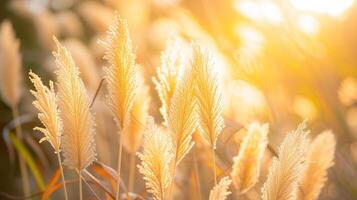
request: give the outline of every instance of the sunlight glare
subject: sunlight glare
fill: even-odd
[[[271,23],[275,24],[279,24],[282,20],[282,15],[280,10],[277,5],[271,2],[267,1],[258,2],[246,1],[236,1],[234,6],[237,11],[244,16],[250,19],[257,21],[261,21],[266,20]]]
[[[354,0],[289,0],[296,9],[304,11],[308,11],[317,13],[326,14],[333,16],[337,16],[341,15],[345,11],[354,3]]]
[[[319,22],[313,17],[309,15],[302,15],[298,17],[298,24],[299,28],[302,32],[307,34],[310,35],[314,35],[318,32],[319,28]]]

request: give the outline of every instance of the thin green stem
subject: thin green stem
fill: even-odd
[[[20,171],[21,173],[23,189],[24,189],[24,196],[29,196],[30,194],[29,176],[28,173],[24,159],[20,156],[19,157]],[[16,106],[12,108],[13,119],[14,118],[16,126],[16,135],[18,139],[22,142],[23,141],[23,137],[22,130],[19,119],[19,114],[18,109]]]
[[[65,181],[64,172],[62,165],[61,158],[59,151],[57,151],[56,154],[57,154],[58,162],[60,170],[62,180],[64,189],[65,200],[68,200],[68,195]]]
[[[120,188],[121,172],[121,168],[122,152],[123,140],[121,136],[119,144],[118,157],[117,175],[118,176],[117,179],[117,185],[116,200],[119,200],[120,192]]]

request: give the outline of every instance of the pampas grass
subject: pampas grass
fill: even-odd
[[[109,28],[106,41],[101,44],[106,47],[105,58],[109,63],[111,65],[105,70],[106,76],[107,86],[109,93],[109,105],[120,132],[124,133],[130,122],[131,118],[131,113],[138,85],[137,80],[138,67],[135,61],[135,56],[133,53],[132,45],[128,29],[127,21],[122,19],[116,14],[114,22]],[[120,139],[118,158],[118,180],[120,179],[122,147],[123,143],[123,138]],[[116,199],[117,200],[119,199],[120,188],[118,183]]]
[[[62,149],[64,153],[64,164],[73,169],[77,170],[79,175],[80,195],[80,199],[82,199],[81,171],[87,168],[96,158],[94,138],[94,119],[89,108],[90,102],[85,89],[83,82],[79,77],[79,71],[72,58],[69,52],[54,38],[55,42],[57,46],[57,50],[54,55],[58,69],[57,74],[58,91],[59,105],[63,122],[64,132],[62,138]]]
[[[128,191],[132,191],[134,187],[135,171],[135,155],[141,145],[143,132],[148,118],[150,102],[151,100],[149,90],[149,86],[144,83],[144,77],[140,72],[138,78],[139,85],[138,92],[133,104],[132,111],[131,119],[125,134],[122,134],[123,138],[123,143],[124,147],[129,154],[130,152],[129,167],[129,172]]]
[[[149,118],[147,126],[144,135],[143,153],[138,153],[138,157],[142,160],[140,165],[138,165],[139,171],[144,177],[148,191],[153,195],[155,200],[164,200],[166,195],[166,190],[170,183],[171,179],[169,164],[174,155],[173,156],[172,149],[172,144],[170,138],[168,134],[163,132],[163,130],[155,125],[153,119]]]
[[[21,78],[22,80],[21,71],[21,55],[19,51],[20,43],[16,37],[12,26],[10,21],[6,20],[1,23],[0,30],[0,82],[1,80],[0,88],[0,92],[3,100],[9,107],[14,108],[18,105],[20,100],[21,94]]]
[[[21,73],[21,55],[19,51],[20,43],[16,37],[12,26],[10,21],[6,20],[1,23],[0,30],[0,93],[4,102],[11,108],[12,112],[16,125],[16,134],[19,140],[23,139],[22,129],[19,122],[19,115],[18,106],[21,96],[21,82],[22,78]],[[24,195],[28,196],[30,192],[29,179],[27,169],[23,157],[19,155],[19,160],[20,168],[22,179],[22,184],[24,191]]]
[[[267,137],[269,129],[268,124],[259,125],[256,121],[249,126],[247,133],[244,137],[238,154],[234,159],[231,175],[234,185],[237,190],[238,194],[243,194],[253,187],[257,183],[259,179],[261,163],[267,144]]]
[[[297,197],[298,188],[298,184],[302,177],[304,171],[306,167],[306,155],[309,142],[307,135],[310,132],[306,130],[306,122],[302,122],[304,123],[299,124],[296,130],[293,131],[286,136],[279,149],[278,156],[274,158],[270,168],[269,173],[267,180],[264,185],[262,191],[262,200],[295,200]]]
[[[214,180],[215,184],[217,183],[216,176],[215,151],[216,144],[218,137],[222,130],[224,126],[224,122],[222,116],[221,117],[223,107],[222,102],[222,90],[220,86],[220,82],[216,73],[213,68],[214,64],[208,50],[198,45],[193,44],[193,56],[191,65],[192,65],[193,72],[195,79],[195,83],[196,87],[195,94],[197,101],[199,125],[199,132],[202,137],[206,143],[210,145],[211,149],[213,162]]]
[[[197,125],[196,100],[194,96],[195,89],[194,80],[192,74],[191,68],[187,67],[184,72],[185,76],[180,80],[173,95],[170,107],[168,118],[168,127],[171,133],[172,140],[174,153],[172,176],[174,180],[177,165],[181,162],[185,155],[190,151],[194,144],[192,140],[192,135],[195,130]],[[170,196],[172,195],[174,182],[172,180],[170,192]]]
[[[29,72],[29,77],[35,88],[35,90],[30,90],[30,91],[36,100],[33,101],[33,105],[39,110],[38,117],[42,124],[43,124],[44,128],[36,127],[33,129],[42,132],[45,136],[38,142],[48,141],[53,148],[55,153],[57,156],[59,166],[61,174],[62,181],[64,186],[64,190],[65,198],[67,200],[68,196],[66,186],[62,165],[60,153],[60,145],[61,141],[60,139],[62,132],[62,122],[59,116],[59,111],[57,103],[56,94],[54,90],[54,86],[52,81],[49,82],[49,88],[43,84],[41,78],[33,72]]]
[[[307,162],[308,166],[304,173],[302,180],[300,185],[302,192],[299,193],[299,200],[313,200],[317,199],[324,185],[327,180],[327,170],[334,165],[334,157],[336,142],[334,135],[331,131],[325,131],[318,135],[312,142],[309,147],[307,155]]]
[[[228,178],[230,177],[223,177],[218,184],[210,191],[209,200],[226,200],[228,195],[232,193],[230,192],[229,191],[229,187],[232,181]]]
[[[161,55],[161,65],[157,69],[157,75],[153,78],[153,82],[160,99],[161,103],[160,112],[164,120],[163,124],[167,127],[168,121],[168,117],[169,109],[172,97],[176,88],[178,80],[180,80],[182,72],[187,61],[187,56],[185,50],[185,43],[178,38],[171,38],[168,42],[165,51]]]

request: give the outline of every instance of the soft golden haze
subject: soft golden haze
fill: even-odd
[[[345,200],[357,200],[357,23],[357,0],[172,0],[60,0],[0,1],[0,176],[0,199],[109,200]]]

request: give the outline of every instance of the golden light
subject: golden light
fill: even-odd
[[[302,11],[306,11],[323,14],[327,14],[333,16],[338,16],[344,13],[354,2],[354,0],[290,0],[290,1],[295,8]]]
[[[250,19],[257,21],[267,21],[274,24],[278,24],[283,21],[282,20],[282,15],[280,10],[277,5],[271,2],[267,1],[261,1],[257,2],[249,1],[236,1],[234,6],[237,11],[244,16]]]
[[[299,96],[295,98],[293,104],[293,109],[295,113],[303,119],[315,120],[313,119],[315,119],[317,115],[317,111],[315,107],[315,106],[311,100],[307,98],[302,96]]]
[[[307,15],[300,15],[298,18],[298,26],[301,32],[311,35],[313,35],[317,33],[319,29],[319,22],[313,16]]]
[[[247,56],[253,56],[253,57],[259,54],[264,46],[265,39],[263,35],[257,30],[253,27],[245,25],[238,25],[236,28],[236,35],[240,38],[241,42],[240,54],[243,54]]]

